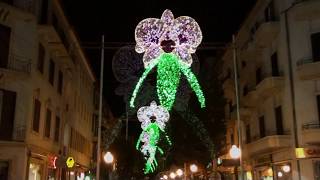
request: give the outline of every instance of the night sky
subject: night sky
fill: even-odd
[[[134,43],[134,31],[137,24],[142,20],[149,17],[160,18],[162,13],[166,9],[170,9],[173,13],[175,17],[186,15],[192,17],[197,21],[203,32],[203,42],[207,43],[222,42],[229,42],[232,34],[238,30],[242,21],[244,20],[255,1],[256,0],[226,0],[222,1],[206,0],[199,0],[188,3],[184,0],[152,0],[130,1],[105,1],[69,0],[64,0],[64,8],[71,24],[77,33],[84,47],[99,45],[101,37],[104,33],[106,42],[118,42],[123,43],[127,42]],[[106,50],[105,63],[105,74],[104,93],[111,108],[115,116],[119,116],[124,110],[124,104],[121,97],[115,95],[114,90],[119,83],[114,79],[111,66],[112,58],[117,49]],[[100,54],[99,50],[89,49],[85,49],[97,77],[99,78],[100,66]],[[200,58],[204,58],[208,52],[202,52],[198,50],[197,54]]]

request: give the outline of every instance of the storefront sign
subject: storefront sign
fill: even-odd
[[[74,158],[72,157],[68,157],[66,161],[66,164],[68,168],[72,168],[74,166],[75,162]]]
[[[48,164],[49,168],[56,169],[57,168],[56,163],[58,157],[57,156],[49,155],[48,158]]]
[[[320,157],[320,148],[296,148],[295,150],[296,158],[313,158]]]

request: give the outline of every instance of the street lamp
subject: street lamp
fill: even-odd
[[[190,170],[193,174],[194,173],[198,171],[198,169],[197,165],[193,164],[191,164],[190,166]]]
[[[113,166],[113,167],[110,168],[109,166],[108,168],[108,172],[109,180],[113,179],[112,178],[112,174],[111,176],[112,170],[112,168],[113,168],[114,170],[114,165],[113,161],[114,163],[114,157],[112,153],[108,151],[109,152],[106,152],[103,158],[105,162],[105,163],[110,164],[112,164]]]
[[[235,145],[232,145],[231,149],[229,150],[229,154],[231,158],[236,159],[240,158],[241,154],[241,150]]]
[[[241,151],[236,145],[232,145],[231,149],[229,150],[229,154],[232,159],[239,159],[241,156]],[[236,165],[234,169],[235,175],[236,180],[238,180],[238,166]]]
[[[169,176],[165,175],[164,174],[163,179],[167,180],[169,178],[167,177]]]
[[[284,165],[280,168],[286,173],[290,172],[291,169],[289,165]]]
[[[111,152],[108,151],[104,156],[104,161],[108,164],[109,164],[113,163],[114,159],[114,158]]]
[[[176,173],[180,178],[183,174],[183,171],[180,169],[179,168],[176,172]]]
[[[175,179],[176,175],[174,172],[171,172],[169,176],[170,176],[171,179]]]

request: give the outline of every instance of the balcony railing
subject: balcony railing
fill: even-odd
[[[8,63],[7,68],[8,69],[20,72],[30,73],[31,71],[31,60],[17,55],[11,55],[11,57]]]
[[[300,79],[305,80],[309,80],[318,79],[320,76],[319,67],[320,69],[320,60],[312,58],[305,58],[300,60],[296,62],[297,68],[297,72],[300,78]]]
[[[298,61],[297,61],[296,65],[299,66],[304,65],[302,64],[306,64],[313,63],[314,62],[312,58],[307,58],[309,59],[302,59]]]
[[[303,124],[302,128],[303,130],[312,129],[320,129],[320,123],[305,123],[307,124]]]
[[[17,141],[24,141],[25,137],[26,130],[26,126],[22,125],[23,126],[17,126],[14,131],[15,131],[15,135],[14,139]]]
[[[261,137],[260,134],[255,134],[257,135],[252,136],[250,140],[252,141],[250,142],[253,142],[268,136],[283,135],[290,135],[290,131],[283,131],[283,133],[277,133],[277,131],[266,131],[265,134],[265,136]]]

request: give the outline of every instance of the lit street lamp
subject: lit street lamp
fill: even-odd
[[[164,174],[163,179],[167,180],[169,178],[167,177],[169,176],[165,175]]]
[[[180,178],[183,174],[183,171],[180,169],[179,168],[176,172],[176,173]]]
[[[232,159],[240,159],[241,155],[241,152],[240,147],[239,149],[236,145],[232,145],[231,149],[229,150],[229,154]],[[235,165],[234,170],[236,180],[238,179],[238,167],[239,166]]]
[[[110,168],[108,168],[108,170],[109,180],[113,179],[112,178],[111,173],[114,168],[114,157],[111,152],[107,151],[109,152],[106,152],[103,158],[105,162],[106,163],[110,165],[110,164],[112,165],[110,170]]]
[[[191,164],[190,166],[190,170],[193,174],[194,173],[198,171],[198,169],[197,165],[193,164]]]
[[[104,156],[104,161],[108,164],[113,163],[114,159],[114,158],[111,152],[108,151]]]
[[[169,176],[170,176],[171,179],[175,179],[176,175],[174,172],[171,172]]]
[[[240,158],[241,154],[241,150],[235,145],[232,145],[231,149],[229,150],[229,154],[232,159],[236,159]]]

